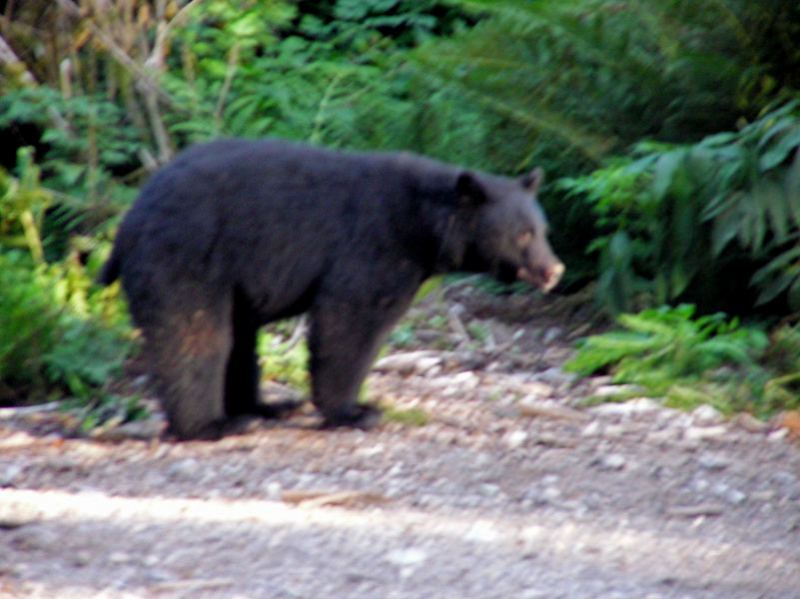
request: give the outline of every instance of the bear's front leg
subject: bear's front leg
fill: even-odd
[[[317,306],[311,310],[311,323],[309,336],[310,368],[312,383],[312,401],[324,417],[323,427],[351,426],[361,428],[370,428],[380,421],[380,411],[376,406],[357,403],[359,390],[385,336],[404,310],[400,310],[338,302],[327,301],[322,305]]]

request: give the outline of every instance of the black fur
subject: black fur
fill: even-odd
[[[223,140],[188,149],[148,182],[121,224],[113,251],[99,279],[107,284],[121,276],[135,323],[141,328],[172,431],[181,438],[219,435],[231,417],[270,411],[259,403],[256,329],[268,322],[304,313],[310,314],[309,342],[312,400],[329,425],[358,425],[375,412],[356,403],[357,394],[383,338],[408,307],[421,283],[432,274],[461,270],[503,273],[531,272],[558,264],[545,239],[546,222],[534,196],[519,181],[465,170],[406,153],[345,153],[278,141]],[[528,251],[516,247],[514,241],[522,230],[537,230],[539,246]]]

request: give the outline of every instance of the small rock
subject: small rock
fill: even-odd
[[[690,506],[675,506],[667,509],[666,511],[667,515],[677,517],[685,517],[692,518],[704,516],[717,516],[722,514],[725,510],[724,505],[709,503]]]
[[[793,474],[789,472],[785,471],[778,471],[773,473],[771,477],[772,481],[781,486],[789,486],[793,485],[798,482],[798,478]]]
[[[606,425],[603,430],[602,435],[603,437],[613,439],[617,439],[622,437],[629,431],[624,426],[616,425]]]
[[[523,384],[525,392],[529,395],[540,398],[548,398],[555,394],[555,390],[552,385],[539,381],[534,380]]]
[[[577,421],[585,421],[590,419],[590,416],[584,412],[559,404],[553,401],[536,401],[529,397],[520,402],[519,409],[520,415],[531,417],[541,417],[560,420]]]
[[[497,484],[485,483],[480,486],[481,494],[487,497],[496,497],[500,492],[500,488]]]
[[[92,562],[92,557],[90,553],[82,551],[77,553],[71,554],[70,559],[71,564],[75,567],[78,568],[86,567],[88,565]]]
[[[523,446],[528,438],[528,434],[524,431],[519,430],[511,432],[507,435],[505,441],[507,446],[511,449],[517,449]]]
[[[727,431],[727,427],[719,425],[721,426],[701,426],[703,427],[691,426],[684,431],[684,438],[688,441],[703,441],[711,439],[719,439],[726,435]]]
[[[701,467],[708,470],[716,471],[725,469],[730,465],[730,461],[723,456],[709,453],[704,453],[698,457],[698,462]]]
[[[558,327],[549,327],[544,333],[542,337],[542,342],[545,344],[550,344],[555,340],[562,335],[562,330]]]
[[[158,556],[154,554],[149,554],[142,559],[142,565],[149,567],[153,567],[161,563],[162,559]]]
[[[550,503],[554,503],[561,498],[562,494],[561,490],[554,486],[547,486],[542,490],[541,495],[542,499]]]
[[[603,426],[597,421],[593,421],[586,425],[581,432],[581,435],[585,437],[594,437],[602,435],[603,431]]]
[[[167,468],[167,473],[171,478],[184,479],[193,479],[198,477],[201,473],[201,468],[199,462],[192,458],[187,458],[174,463]]]
[[[523,497],[523,504],[530,506],[539,506],[552,505],[556,503],[561,499],[562,493],[557,487],[551,484],[546,484],[543,478],[542,486],[536,486],[526,491]]]
[[[267,498],[271,500],[278,501],[282,499],[283,490],[283,486],[279,482],[275,481],[271,481],[265,485],[264,490]]]
[[[778,442],[782,441],[788,437],[790,432],[788,428],[781,428],[770,433],[767,437],[768,441],[773,442]]]
[[[636,385],[621,384],[619,385],[605,385],[597,387],[594,392],[593,395],[597,397],[610,397],[624,394],[641,393],[642,389]]]
[[[19,477],[23,470],[22,466],[18,464],[10,464],[0,472],[0,487],[10,487],[14,486],[16,481]]]
[[[0,530],[10,530],[19,528],[37,522],[41,519],[41,513],[32,506],[27,504],[13,502],[8,504],[0,505]]]
[[[132,556],[126,553],[122,552],[112,552],[109,556],[109,561],[114,564],[121,564],[128,563],[132,561]]]
[[[599,415],[608,416],[617,416],[627,418],[638,415],[647,414],[661,410],[662,406],[655,401],[649,398],[640,398],[619,403],[612,403],[604,404],[591,408],[591,411]],[[605,389],[612,387],[608,386]]]
[[[611,471],[618,471],[623,469],[626,464],[625,458],[619,454],[608,454],[600,456],[591,462],[592,465],[596,465],[600,470]]]
[[[771,501],[775,498],[776,494],[773,490],[765,490],[763,491],[758,491],[751,494],[752,500],[763,502],[767,502]]]
[[[744,430],[751,433],[765,433],[768,429],[768,424],[747,413],[740,413],[734,420],[735,424]]]
[[[480,383],[480,379],[473,371],[465,371],[450,377],[451,384],[463,390],[472,390],[478,387]]]
[[[649,432],[646,437],[646,444],[661,445],[667,445],[672,443],[676,438],[679,433],[679,431],[668,429]]]
[[[724,499],[729,503],[733,505],[739,505],[747,500],[747,495],[744,493],[735,489],[731,489],[728,493],[724,495]]]
[[[102,440],[114,442],[118,442],[126,440],[150,440],[158,438],[165,427],[166,423],[159,419],[152,418],[145,420],[129,422],[106,429],[102,429],[97,433],[92,435],[92,437]]]
[[[691,412],[692,422],[695,426],[712,426],[721,424],[724,420],[723,416],[715,407],[708,405],[701,405]]]
[[[731,505],[739,505],[747,499],[747,495],[736,489],[730,488],[726,483],[719,483],[713,486],[712,491],[716,496],[724,500]]]
[[[484,542],[487,543],[496,541],[499,537],[500,533],[493,524],[487,521],[478,521],[472,525],[465,535],[465,538],[470,541]]]
[[[397,549],[389,552],[386,556],[386,560],[394,565],[402,567],[416,566],[427,560],[428,556],[427,552],[421,549],[415,548],[408,548],[406,549]]]
[[[415,373],[422,374],[441,364],[442,357],[431,351],[419,351],[394,354],[387,356],[377,361],[374,366],[375,371],[388,372],[396,372],[404,376]]]
[[[565,373],[561,368],[553,367],[537,374],[536,373],[535,379],[543,382],[554,387],[559,387],[570,386],[576,379],[576,375]]]

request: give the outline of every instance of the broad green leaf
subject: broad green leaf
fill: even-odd
[[[773,169],[785,161],[790,155],[794,151],[800,146],[800,128],[795,123],[795,128],[788,133],[783,137],[771,148],[761,156],[759,163],[760,169],[763,172]]]

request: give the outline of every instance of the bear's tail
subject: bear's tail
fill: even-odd
[[[103,266],[97,278],[98,283],[105,286],[109,285],[119,278],[120,274],[120,259],[119,244],[115,242],[111,255],[107,261]]]

